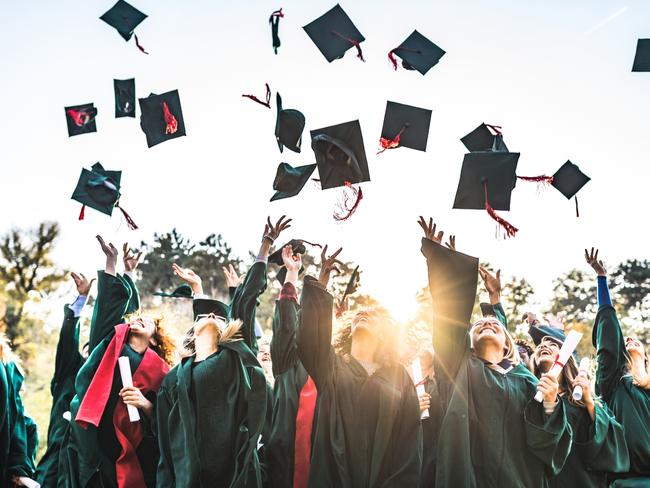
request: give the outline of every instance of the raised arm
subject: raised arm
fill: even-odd
[[[501,282],[500,277],[501,270],[497,270],[496,274],[490,273],[485,267],[481,266],[479,268],[479,274],[489,295],[489,301],[494,315],[508,331],[508,321],[503,307],[501,303]]]
[[[282,249],[282,258],[287,271],[286,279],[276,303],[273,321],[273,334],[270,346],[273,373],[274,377],[283,373],[293,367],[298,360],[297,343],[297,333],[300,317],[300,308],[298,304],[297,289],[298,277],[302,262],[300,254],[293,256],[291,246],[289,245]]]
[[[585,258],[588,264],[593,268],[597,275],[598,289],[598,311],[594,324],[592,334],[592,342],[597,352],[596,393],[602,396],[606,402],[610,399],[611,394],[625,373],[626,365],[625,342],[617,316],[610,299],[607,282],[607,273],[602,261],[598,259],[598,250],[593,248],[589,252],[585,249]]]

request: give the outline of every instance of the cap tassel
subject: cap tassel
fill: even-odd
[[[270,109],[271,107],[270,105],[271,91],[268,83],[265,84],[266,88],[266,101],[264,102],[259,99],[254,95],[244,94],[242,94],[242,97],[245,97],[250,99]]]
[[[85,210],[86,206],[87,205],[83,204],[80,211],[78,219],[79,220],[81,221],[84,220],[85,216]]]
[[[483,124],[487,127],[492,130],[495,134],[496,135],[502,135],[502,130],[501,132],[502,126],[498,126],[490,124]]]
[[[165,134],[173,134],[177,132],[178,128],[178,124],[176,119],[170,111],[168,106],[166,102],[163,102],[163,106],[164,118],[166,125]]]
[[[134,32],[134,37],[135,43],[138,49],[143,53],[148,55],[149,54],[145,49],[139,42],[139,40],[136,34]]]
[[[334,212],[333,216],[336,221],[346,221],[355,213],[360,203],[363,198],[363,194],[360,186],[355,188],[350,181],[346,181],[344,186],[352,191],[351,197],[347,192],[344,191],[343,202],[338,204],[338,209]],[[354,198],[354,202],[350,207],[350,203]]]
[[[485,208],[490,217],[498,223],[504,230],[506,234],[506,237],[514,237],[518,230],[518,229],[497,214],[493,207],[489,204],[487,188],[487,181],[483,181],[485,196]]]
[[[85,110],[79,110],[79,111],[72,109],[68,109],[66,113],[68,114],[75,124],[76,126],[80,127],[84,126],[93,120],[93,115],[89,112]]]
[[[398,65],[397,61],[395,57],[395,51],[399,50],[417,53],[417,54],[421,54],[421,51],[417,49],[413,49],[401,47],[398,47],[393,49],[388,53],[388,57],[390,61],[393,66],[394,70],[398,70]]]
[[[359,41],[355,40],[356,39],[349,38],[334,30],[330,31],[332,33],[354,45],[357,51],[357,56],[361,61],[365,62],[363,55],[362,49],[361,49]]]
[[[548,185],[552,184],[554,179],[553,176],[542,175],[536,176],[521,176],[517,175],[517,179],[519,179],[528,182],[532,182],[537,183],[537,194],[541,193]]]
[[[389,149],[394,149],[400,146],[401,135],[407,127],[407,125],[404,125],[393,139],[390,139],[382,137],[380,139],[380,144],[381,148],[376,154],[380,154]]]
[[[278,35],[279,23],[279,18],[285,18],[281,8],[278,10],[274,11],[271,15],[269,19],[269,23],[271,24],[272,38],[274,52],[277,56],[278,48],[282,45]]]
[[[579,209],[577,195],[574,198],[575,202],[576,216],[576,218],[578,218],[580,217],[579,213]]]
[[[126,211],[120,206],[118,201],[115,205],[115,207],[119,209],[122,213],[126,221],[129,228],[129,229],[134,230],[138,229],[137,225]]]

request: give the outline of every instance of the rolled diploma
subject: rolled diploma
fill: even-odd
[[[579,366],[579,372],[589,372],[590,362],[589,357],[585,357],[580,360]],[[573,392],[573,398],[579,402],[582,398],[582,388],[579,386],[575,386]]]
[[[130,366],[129,358],[125,356],[118,357],[118,363],[123,387],[129,387],[133,386],[131,369]],[[131,405],[127,405],[127,409],[130,421],[133,422],[138,422],[140,418],[139,412],[137,408]]]
[[[417,357],[413,362],[411,366],[413,375],[414,383],[417,385],[416,390],[418,397],[422,394],[426,392],[424,384],[420,384],[423,378],[420,360]],[[421,412],[421,419],[425,419],[429,418],[429,408]]]
[[[575,350],[582,337],[582,334],[576,331],[570,331],[565,340],[559,352],[554,364],[548,374],[553,376],[558,377],[567,361]],[[543,393],[538,390],[534,398],[537,402],[541,403],[543,400]]]

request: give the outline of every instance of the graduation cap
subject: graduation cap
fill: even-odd
[[[336,308],[336,316],[339,317],[345,312],[345,302],[348,296],[352,295],[356,290],[358,286],[359,280],[359,266],[356,266],[349,280],[343,295]]]
[[[507,152],[508,150],[503,141],[501,126],[481,123],[478,127],[460,139],[461,141],[470,152],[483,151],[494,151]]]
[[[196,321],[199,316],[211,314],[228,319],[230,316],[230,306],[218,300],[212,299],[202,298],[193,300],[193,306],[194,320]]]
[[[544,337],[549,337],[560,345],[564,343],[566,337],[564,333],[561,329],[556,328],[549,325],[529,325],[529,334],[533,340],[535,346],[539,346],[542,341]]]
[[[423,237],[421,251],[427,259],[427,266],[430,277],[431,291],[435,313],[442,318],[453,318],[460,322],[456,325],[466,327],[469,323],[474,305],[478,283],[478,273],[479,259],[450,249]]]
[[[95,119],[98,112],[93,103],[87,103],[87,104],[65,107],[66,120],[69,137],[97,131]]]
[[[275,131],[276,140],[281,153],[282,153],[285,146],[292,151],[299,153],[301,152],[302,135],[305,125],[305,116],[297,110],[293,109],[282,109],[282,99],[279,93],[276,93],[276,103],[277,113]]]
[[[378,154],[386,150],[401,147],[406,147],[422,151],[426,150],[432,110],[430,110],[389,101],[388,100],[386,108],[380,141],[381,148]]]
[[[153,295],[168,298],[193,298],[193,292],[191,286],[187,284],[182,284],[170,293],[164,292],[162,291],[153,293]]]
[[[342,8],[338,4],[320,17],[303,27],[305,31],[321,52],[329,62],[343,57],[347,50],[354,46],[357,51],[357,57],[364,62],[363,54],[360,45],[365,39]]]
[[[278,35],[279,25],[279,20],[284,17],[284,15],[281,8],[275,11],[270,15],[269,22],[271,26],[272,40],[273,49],[275,54],[277,55],[278,49],[281,45],[281,43]]]
[[[165,141],[186,135],[180,100],[178,90],[173,90],[160,95],[151,94],[146,98],[140,98],[139,101],[141,112],[140,123],[142,130],[146,133],[147,144],[149,148]]]
[[[491,316],[495,317],[496,315],[493,305],[489,303],[482,302],[478,305],[480,306],[481,314],[484,317],[491,317]]]
[[[268,262],[280,266],[275,278],[283,285],[285,281],[287,271],[282,258],[282,251],[286,246],[290,245],[292,249],[292,255],[301,254],[301,255],[306,253],[306,249],[305,245],[306,241],[298,239],[292,239],[287,243],[280,247],[268,257]],[[301,274],[304,270],[303,266],[299,271]],[[308,243],[308,244],[320,247],[318,244],[314,244]]]
[[[135,117],[135,81],[132,77],[131,79],[121,80],[114,79],[115,105],[115,118],[126,117]]]
[[[477,152],[466,154],[463,161],[459,183],[453,207],[459,209],[474,209],[478,210],[485,209],[493,220],[502,226],[506,232],[507,236],[514,236],[518,229],[496,214],[495,210],[510,210],[511,193],[516,183],[516,168],[520,153],[496,152],[487,152]]]
[[[579,211],[577,198],[576,194],[591,178],[582,172],[577,165],[576,165],[569,160],[563,164],[553,176],[551,184],[554,187],[568,199],[575,197],[576,217],[579,217]]]
[[[297,195],[302,189],[309,179],[316,167],[316,164],[301,166],[293,168],[290,164],[282,162],[277,169],[275,179],[273,184],[273,188],[277,192],[272,196],[271,201],[287,198]]]
[[[424,75],[434,66],[435,66],[446,52],[432,42],[415,29],[412,34],[401,44],[389,52],[388,56],[395,70],[397,70],[397,62],[395,55],[399,56],[402,60],[402,66],[408,70],[416,70]]]
[[[115,28],[125,41],[129,41],[132,35],[134,36],[136,45],[141,52],[148,54],[140,44],[137,35],[132,31],[148,16],[123,0],[118,0],[119,1],[99,18]]]
[[[121,171],[113,171],[105,170],[99,162],[94,164],[90,171],[83,167],[76,187],[71,198],[81,203],[82,207],[78,220],[84,220],[85,216],[85,207],[87,206],[107,215],[111,216],[114,208],[119,208],[123,214],[130,229],[137,229],[137,226],[125,210],[119,206],[121,177]]]
[[[638,39],[636,52],[633,65],[632,72],[650,72],[650,39]]]

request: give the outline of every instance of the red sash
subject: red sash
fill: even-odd
[[[315,407],[317,398],[317,390],[312,378],[308,376],[307,380],[301,390],[296,418],[296,427],[294,445],[294,461],[293,488],[307,488],[309,479],[310,467],[311,445],[311,437]]]

